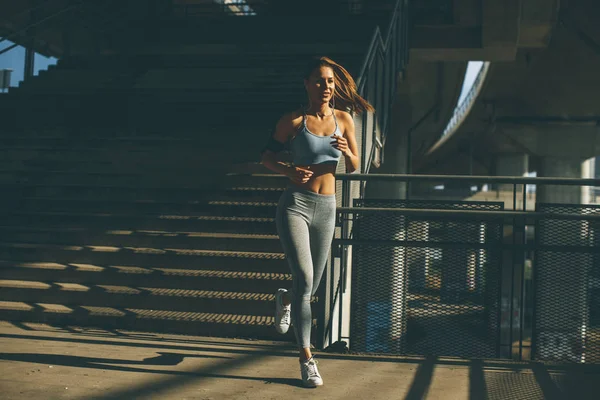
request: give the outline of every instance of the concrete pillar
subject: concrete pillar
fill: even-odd
[[[429,275],[429,270],[431,262],[430,249],[417,247],[406,248],[406,260],[408,268],[410,287],[413,289],[426,289]],[[429,221],[410,221],[407,228],[409,240],[425,242],[429,241]]]
[[[353,308],[351,339],[351,348],[357,351],[396,353],[405,351],[406,329],[406,289],[407,285],[406,262],[406,247],[401,245],[395,247],[371,245],[367,246],[355,246],[354,251],[352,278],[352,300]],[[406,239],[407,230],[406,218],[402,216],[387,216],[373,215],[363,217],[355,223],[355,238],[371,240],[388,240],[401,241]],[[387,205],[366,201],[364,205],[374,207]]]
[[[34,63],[35,59],[35,52],[34,48],[37,29],[35,26],[28,28],[26,33],[28,37],[27,44],[25,47],[24,76],[23,79],[26,80],[30,77],[34,75],[35,67]],[[29,22],[33,23],[37,22],[37,11],[35,8],[29,12]],[[30,2],[32,7],[34,7],[39,4],[39,0],[34,0]]]
[[[582,178],[589,179],[594,179],[595,175],[596,167],[596,159],[597,158],[593,157],[583,162],[582,167]],[[595,202],[595,199],[593,191],[593,187],[585,186],[581,188],[582,194],[582,204],[591,204]]]
[[[407,248],[400,244],[396,247],[365,246],[354,249],[353,295],[361,293],[351,300],[356,306],[353,322],[353,348],[360,351],[401,352],[405,343],[406,323],[407,254]],[[407,156],[408,148],[407,133],[410,126],[412,109],[409,102],[397,95],[391,116],[391,127],[385,146],[385,161],[376,173],[403,174],[407,172]],[[355,237],[373,240],[406,240],[408,233],[405,217],[374,216],[362,219],[359,229],[355,230]],[[406,200],[406,182],[371,182],[366,185],[365,206],[393,207],[394,200]],[[370,202],[371,199],[386,199],[392,202]]]
[[[384,150],[384,157],[385,161],[378,170],[373,172],[384,174],[407,174],[409,169],[407,163],[410,158],[408,154],[409,150],[408,132],[412,118],[412,109],[409,102],[398,98],[394,105],[391,115],[391,128],[386,140],[386,144]],[[367,184],[366,195],[367,198],[381,199],[406,199],[407,191],[407,186],[405,182],[391,181],[383,181],[381,182],[371,182]]]
[[[443,248],[442,253],[440,300],[445,303],[454,304],[464,302],[466,297],[477,287],[477,276],[482,273],[477,271],[478,267],[478,257],[479,251],[475,249],[455,248]],[[480,227],[472,223],[450,222],[446,222],[444,227],[443,240],[447,242],[468,242],[475,243],[479,242]]]
[[[514,153],[509,153],[505,154],[500,154],[496,156],[495,165],[495,175],[500,176],[508,176],[523,177],[529,170],[529,156],[526,154]],[[507,184],[498,184],[496,190],[512,192],[513,188],[513,185]]]
[[[24,75],[24,79],[26,79],[34,75],[34,66],[35,52],[32,47],[29,47],[25,49]],[[34,40],[30,41],[30,46],[33,46],[33,41]]]
[[[588,273],[592,263],[591,253],[540,251],[537,256],[535,274],[536,296],[536,357],[546,360],[555,360],[581,362],[585,360],[584,345],[589,316],[587,297]],[[586,245],[590,229],[586,221],[553,221],[541,222],[536,233],[540,245]],[[581,204],[582,198],[581,188],[577,186],[566,186],[546,185],[537,188],[538,209],[542,203],[573,204],[573,211],[561,206],[558,212],[565,212],[577,213],[577,206]],[[544,157],[540,160],[538,177],[557,177],[582,178],[582,163],[580,158]],[[553,211],[551,207],[547,207],[542,211]]]
[[[538,170],[538,177],[553,177],[582,178],[582,162],[580,158],[552,157],[541,157]],[[548,203],[557,203],[580,204],[582,199],[580,187],[576,186],[542,185],[537,186],[537,202]]]

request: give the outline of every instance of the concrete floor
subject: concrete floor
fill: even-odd
[[[437,399],[441,400],[484,399],[600,399],[600,371],[596,368],[554,368],[532,363],[508,363],[491,360],[446,359],[435,357],[413,358],[320,353],[316,357],[326,386],[315,389],[302,389],[295,351],[288,343],[213,338],[76,328],[55,328],[44,324],[0,322],[0,398],[7,399],[311,399]]]

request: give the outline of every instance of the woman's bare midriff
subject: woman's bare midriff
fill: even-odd
[[[316,164],[314,165],[298,165],[297,167],[313,171],[313,174],[309,180],[304,184],[292,182],[293,185],[318,194],[329,195],[335,194],[335,174],[336,166],[331,164],[325,165],[320,165]]]

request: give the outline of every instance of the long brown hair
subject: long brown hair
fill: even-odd
[[[346,111],[360,113],[365,111],[374,112],[374,107],[358,94],[357,86],[353,78],[344,67],[327,57],[322,56],[313,58],[307,66],[304,76],[305,79],[309,79],[314,70],[321,67],[328,67],[332,69],[334,74],[335,86],[334,94],[335,108]]]

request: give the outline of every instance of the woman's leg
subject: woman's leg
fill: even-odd
[[[319,212],[319,204],[323,199],[320,195],[286,191],[279,202],[276,221],[279,235],[293,276],[293,282],[291,314],[297,341],[300,352],[300,367],[303,384],[308,387],[314,387],[323,385],[323,381],[318,371],[316,362],[312,357],[310,349],[310,342],[312,319],[310,301],[317,288],[326,264],[334,228],[334,217],[328,217],[329,223],[320,224],[318,218],[325,217],[325,213]],[[333,201],[333,214],[335,214],[335,199],[328,196],[329,210]],[[315,223],[323,226],[313,228]],[[313,250],[317,252],[317,258],[314,257]],[[311,238],[314,233],[317,238]],[[316,259],[318,264],[313,263]]]
[[[310,349],[310,337],[312,318],[310,304],[313,286],[313,266],[311,254],[309,234],[309,224],[314,204],[310,201],[306,201],[302,196],[292,192],[285,192],[279,203],[276,220],[278,233],[291,271],[293,280],[291,316],[298,345],[300,349]]]
[[[309,229],[310,245],[314,271],[313,276],[313,281],[312,296],[316,293],[330,254],[332,240],[334,235],[335,227],[336,205],[334,197],[326,196],[322,201],[318,203]]]

